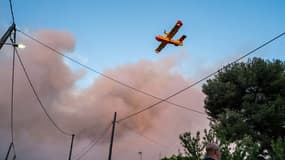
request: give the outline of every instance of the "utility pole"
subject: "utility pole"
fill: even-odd
[[[139,160],[142,160],[142,152],[140,152],[142,151],[138,152],[139,156]]]
[[[0,50],[1,50],[3,46],[6,42],[7,40],[11,35],[14,30],[14,32],[16,31],[16,27],[14,23],[13,23],[4,34],[1,38],[0,41]],[[6,155],[5,160],[8,160],[10,152],[13,146],[13,150],[14,148],[13,139],[12,137],[12,141],[9,146],[8,151]],[[14,42],[15,40],[15,35],[14,37]],[[13,135],[12,136],[13,138]],[[14,151],[15,153],[15,150]],[[15,155],[14,156],[15,158]]]
[[[114,117],[112,129],[111,140],[109,150],[109,155],[108,160],[111,160],[112,152],[113,141],[115,129],[116,120],[117,112],[115,112],[114,115]]]
[[[6,42],[7,40],[10,36],[12,32],[16,30],[16,25],[13,23],[4,34],[1,38],[0,41],[0,50],[1,50],[3,46]]]
[[[70,149],[69,156],[68,160],[71,160],[72,151],[74,138],[75,136],[76,135],[72,134],[71,144]]]

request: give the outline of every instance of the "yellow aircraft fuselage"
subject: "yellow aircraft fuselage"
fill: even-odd
[[[155,37],[157,41],[164,42],[172,44],[176,46],[183,46],[183,39],[182,41],[180,40],[175,40],[168,38],[164,36],[159,35]]]

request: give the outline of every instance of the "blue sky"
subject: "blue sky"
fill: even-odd
[[[120,65],[136,62],[143,59],[157,60],[164,56],[169,55],[177,54],[182,52],[188,55],[181,63],[179,68],[185,76],[191,76],[191,74],[199,72],[197,66],[203,65],[203,68],[211,67],[223,62],[227,62],[243,54],[256,47],[262,43],[285,31],[285,1],[281,0],[276,0],[272,1],[262,0],[217,1],[207,0],[196,1],[188,0],[167,1],[159,0],[154,1],[148,0],[141,1],[133,0],[123,0],[119,1],[113,0],[104,1],[94,0],[74,1],[76,0],[46,0],[42,1],[30,0],[27,1],[13,0],[16,23],[19,28],[32,31],[44,29],[50,29],[67,31],[73,34],[76,40],[76,46],[72,56],[100,71]],[[163,30],[170,30],[177,20],[181,20],[185,23],[178,33],[177,37],[183,34],[188,36],[183,47],[168,46],[158,55],[153,52],[159,43],[153,38],[159,34],[163,34]],[[285,38],[282,38],[253,55],[271,59],[274,58],[284,59],[285,45],[284,46]],[[8,1],[0,1],[0,22],[1,34],[11,23],[11,19]]]

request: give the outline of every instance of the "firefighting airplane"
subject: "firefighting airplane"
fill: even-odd
[[[170,32],[168,32],[164,31],[164,32],[166,35],[167,36],[163,36],[159,35],[155,37],[157,41],[160,41],[161,42],[159,46],[155,49],[155,52],[158,53],[168,44],[172,44],[176,46],[182,46],[183,44],[183,42],[186,37],[186,35],[181,36],[180,38],[176,40],[172,39],[177,32],[178,32],[179,28],[183,25],[182,21],[178,20],[177,22]]]

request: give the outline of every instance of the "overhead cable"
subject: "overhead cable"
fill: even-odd
[[[16,49],[16,54],[18,58],[24,72],[30,86],[32,90],[35,97],[40,105],[40,106],[45,114],[49,120],[58,131],[63,134],[67,136],[72,136],[72,133],[70,133],[64,130],[55,122],[46,109],[37,93],[27,71],[21,58],[17,50]]]
[[[106,135],[109,129],[111,128],[112,124],[111,122],[108,126],[107,124],[107,126],[101,134],[97,139],[93,139],[88,145],[89,146],[85,151],[81,151],[81,153],[77,153],[73,159],[78,160],[82,159],[87,153],[91,151],[91,149],[97,145],[97,143],[99,143]]]
[[[164,100],[164,99],[153,95],[149,93],[136,88],[120,81],[105,74],[98,71],[93,68],[78,61],[72,58],[53,48],[45,43],[26,33],[18,29],[16,30],[21,33],[25,36],[38,43],[47,48],[51,50],[55,53],[81,66],[101,76],[125,87],[140,93],[161,101],[163,100],[167,103],[183,109],[200,114],[206,116],[206,115],[204,112],[193,109],[192,108],[181,105],[168,101]]]
[[[9,0],[10,10],[13,24],[15,24],[15,20],[14,13],[13,9],[12,2],[13,1]]]
[[[261,45],[254,49],[248,52],[227,65],[222,67],[216,71],[212,73],[209,74],[203,78],[195,82],[184,88],[183,89],[178,91],[163,99],[153,104],[138,111],[124,117],[118,120],[117,122],[120,122],[126,120],[139,114],[156,106],[161,103],[166,101],[171,98],[189,89],[207,79],[216,74],[225,68],[232,65],[232,64],[236,63],[242,59],[248,56],[262,48],[276,40],[281,37],[285,35],[285,32],[284,32],[280,34],[268,41],[267,41]]]

